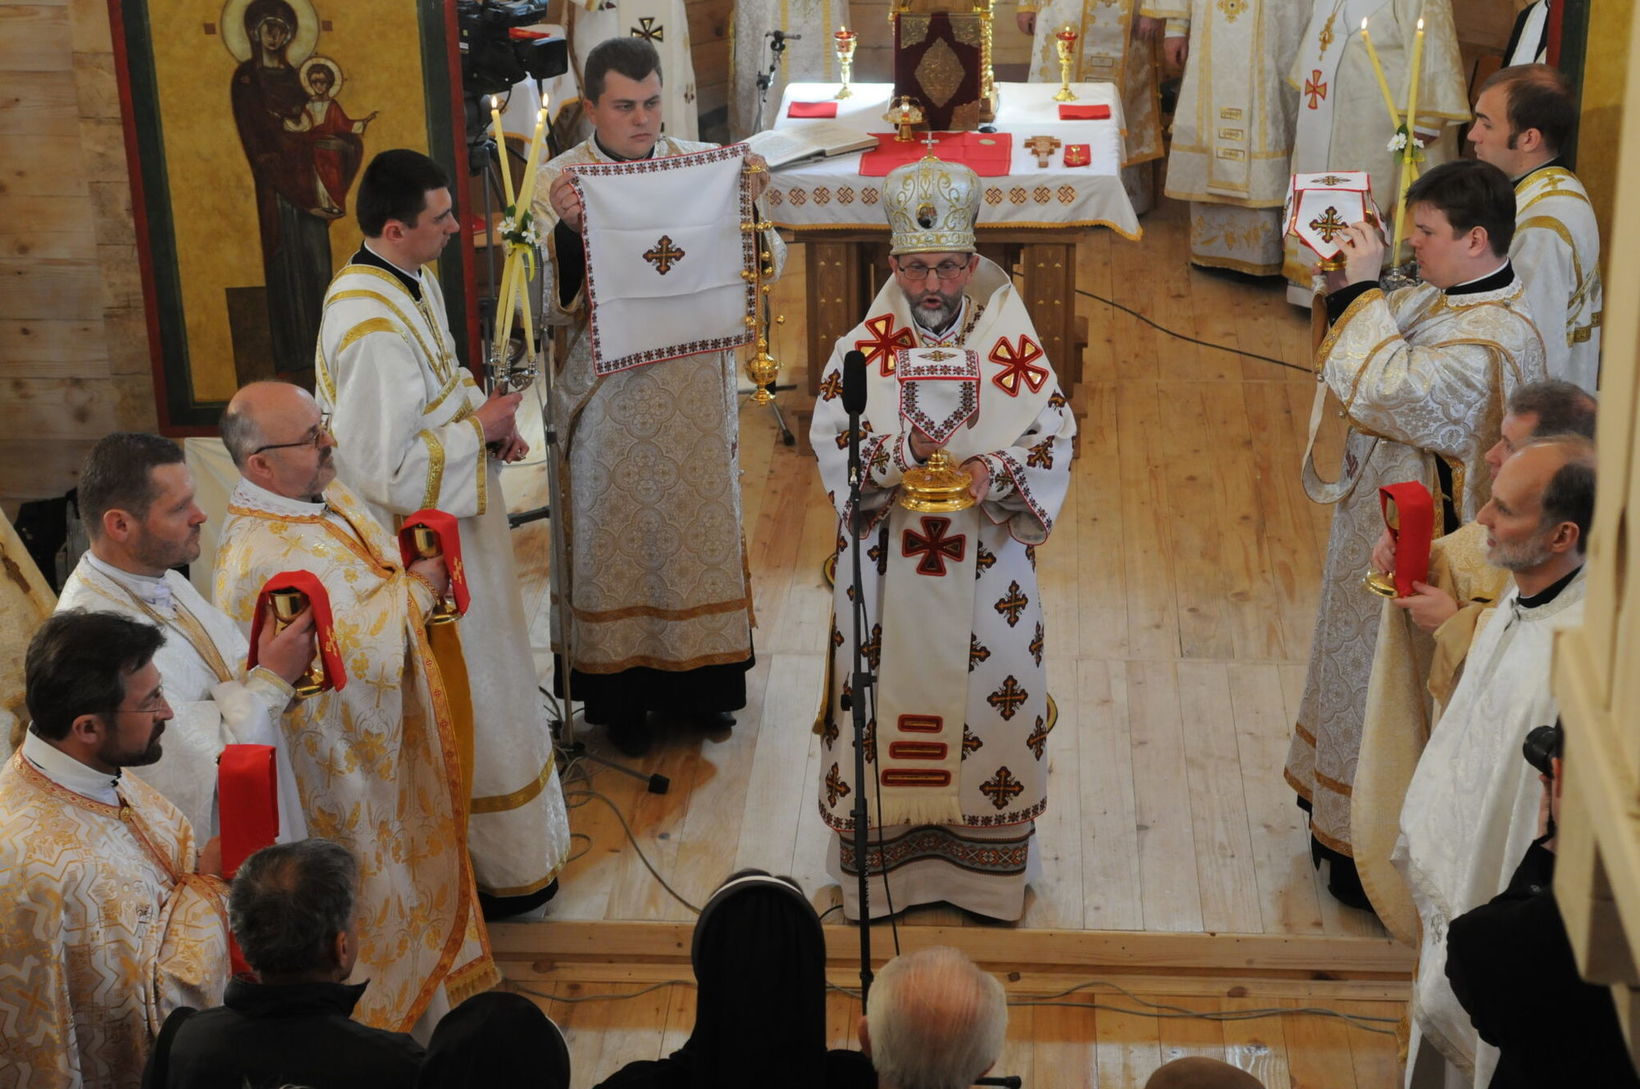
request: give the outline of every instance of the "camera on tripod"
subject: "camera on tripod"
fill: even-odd
[[[567,41],[560,37],[545,38],[516,30],[545,20],[549,4],[536,0],[456,0],[463,87],[467,98],[504,93],[524,79],[545,80],[564,73],[568,70]]]

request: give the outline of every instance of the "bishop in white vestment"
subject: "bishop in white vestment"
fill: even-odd
[[[339,477],[360,497],[385,529],[395,531],[402,516],[432,507],[456,517],[471,603],[460,631],[472,695],[476,734],[468,842],[480,890],[496,914],[513,914],[546,901],[570,848],[567,815],[531,650],[500,476],[502,460],[521,457],[525,448],[511,420],[519,395],[487,398],[457,357],[439,281],[426,267],[457,228],[443,172],[416,151],[383,151],[364,172],[358,207],[371,207],[368,195],[408,188],[423,197],[425,206],[409,225],[393,218],[364,225],[366,241],[326,291],[316,362],[316,393],[339,444],[335,457]]]
[[[1335,170],[1367,170],[1387,231],[1399,184],[1398,155],[1388,147],[1396,132],[1363,41],[1361,27],[1364,18],[1398,114],[1404,116],[1407,106],[1407,81],[1417,24],[1422,18],[1424,36],[1415,128],[1426,143],[1423,172],[1458,156],[1454,127],[1470,119],[1467,89],[1452,16],[1451,0],[1314,0],[1308,27],[1300,40],[1287,80],[1301,98],[1289,169],[1296,174]],[[1285,273],[1289,282],[1289,301],[1307,308],[1311,305],[1313,254],[1295,237],[1286,237]]]
[[[1415,1040],[1408,1067],[1419,1068],[1419,1043],[1435,1048],[1454,1068],[1473,1072],[1475,1089],[1486,1089],[1496,1062],[1497,1050],[1481,1041],[1445,976],[1447,929],[1452,920],[1503,891],[1536,833],[1542,791],[1537,774],[1522,758],[1522,742],[1534,727],[1555,723],[1558,711],[1549,684],[1555,630],[1579,621],[1585,601],[1584,537],[1593,508],[1594,454],[1589,440],[1566,438],[1526,446],[1500,469],[1491,501],[1481,513],[1491,562],[1512,569],[1514,581],[1470,649],[1462,679],[1423,753],[1406,793],[1395,860],[1406,876],[1423,928],[1412,1009]],[[1577,496],[1572,508],[1550,509],[1545,502],[1551,479],[1564,495]]]
[[[1505,256],[1510,188],[1502,174],[1484,163],[1462,161],[1441,166],[1420,180],[1409,208],[1419,225],[1414,235],[1426,282],[1385,295],[1376,284],[1383,247],[1376,230],[1362,223],[1350,226],[1348,284],[1326,298],[1332,325],[1318,352],[1319,397],[1329,392],[1341,402],[1349,424],[1338,480],[1323,482],[1307,453],[1302,480],[1311,499],[1334,505],[1315,633],[1285,775],[1311,813],[1311,830],[1318,855],[1331,858],[1334,893],[1350,893],[1338,880],[1342,869],[1353,877],[1350,804],[1382,601],[1360,584],[1383,523],[1378,492],[1385,485],[1419,480],[1437,497],[1435,525],[1453,528],[1474,516],[1489,494],[1484,455],[1499,432],[1506,401],[1516,386],[1543,378],[1543,344],[1524,306],[1524,292]],[[1502,233],[1494,240],[1481,225],[1455,230],[1442,209],[1473,184],[1485,186],[1490,198],[1488,216]]]
[[[992,918],[1019,919],[1026,885],[1041,863],[1033,822],[1045,809],[1050,709],[1035,549],[1046,541],[1068,488],[1076,422],[1022,302],[1003,269],[975,254],[973,225],[982,187],[971,169],[929,158],[891,172],[883,187],[893,234],[893,280],[883,286],[862,323],[839,340],[823,374],[810,437],[829,496],[840,516],[829,685],[821,718],[820,814],[834,832],[830,869],[842,886],[846,914],[858,917],[857,859],[849,817],[857,792],[865,789],[871,823],[867,867],[872,915],[942,900]],[[918,514],[899,505],[902,483],[932,435],[974,479],[978,505],[946,514]],[[854,549],[864,550],[862,653],[879,678],[864,739],[868,783],[856,782],[851,712],[845,708],[852,670],[851,574]],[[847,460],[849,422],[841,401],[843,358],[855,350],[866,355],[867,399],[860,425],[861,515],[852,533]]]
[[[468,857],[459,729],[472,710],[452,704],[424,625],[442,588],[401,562],[397,546],[365,505],[345,485],[331,479],[329,434],[319,429],[318,441],[279,451],[278,463],[228,442],[244,475],[232,494],[219,545],[215,596],[228,615],[249,626],[269,578],[291,571],[307,571],[326,588],[334,627],[320,639],[332,641],[347,671],[344,689],[329,688],[297,704],[282,721],[311,833],[348,846],[359,862],[359,954],[355,977],[372,981],[357,1009],[358,1019],[374,1027],[404,1032],[430,1027],[445,1011],[497,982]],[[244,388],[230,403],[223,434],[259,434],[272,442],[288,441],[320,425],[315,401],[297,387],[261,382]]]
[[[203,860],[188,820],[156,790],[122,770],[161,739],[170,716],[151,651],[163,637],[151,625],[108,613],[67,612],[52,616],[31,643],[29,708],[34,724],[0,770],[0,943],[0,1082],[22,1089],[137,1089],[154,1035],[178,1006],[205,1008],[219,1003],[229,974],[226,886],[215,874],[221,858]],[[73,698],[113,679],[124,695],[118,707],[87,707]],[[102,723],[94,739],[89,741],[86,720]]]
[[[1164,20],[1168,50],[1185,52],[1178,106],[1174,113],[1165,192],[1172,199],[1190,201],[1190,263],[1263,276],[1279,275],[1283,259],[1282,206],[1289,188],[1289,160],[1300,97],[1286,80],[1312,0],[1252,0],[1231,4],[1202,0],[1145,0],[1142,14]]]

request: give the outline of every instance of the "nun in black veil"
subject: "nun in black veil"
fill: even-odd
[[[698,986],[694,1030],[685,1045],[665,1060],[632,1062],[602,1082],[598,1089],[848,1089],[875,1089],[877,1082],[869,1061],[858,1051],[826,1050],[825,947],[820,919],[793,880],[747,869],[729,878],[708,901],[695,926],[691,959]]]

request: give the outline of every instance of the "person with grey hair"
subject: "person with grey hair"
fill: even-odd
[[[1509,588],[1509,572],[1487,562],[1487,527],[1474,520],[1431,542],[1427,576],[1407,596],[1391,598],[1385,606],[1374,649],[1350,814],[1358,887],[1353,890],[1396,938],[1410,945],[1418,942],[1417,915],[1407,888],[1391,862],[1402,804],[1420,754],[1460,678],[1469,648],[1488,615]],[[1546,380],[1517,387],[1507,401],[1497,440],[1483,456],[1490,479],[1515,452],[1534,440],[1563,435],[1594,437],[1597,407],[1595,398],[1570,381]],[[1386,528],[1373,551],[1373,569],[1387,573],[1396,570],[1395,536]]]
[[[1406,879],[1418,911],[1422,941],[1412,1003],[1413,1039],[1408,1062],[1418,1072],[1413,1084],[1438,1073],[1441,1064],[1475,1074],[1475,1085],[1487,1084],[1499,1054],[1479,1037],[1445,977],[1446,933],[1452,920],[1503,892],[1536,833],[1541,797],[1538,778],[1521,756],[1523,741],[1534,727],[1556,721],[1558,709],[1549,676],[1556,630],[1580,623],[1587,589],[1584,562],[1594,503],[1596,467],[1594,444],[1579,435],[1532,441],[1504,462],[1493,482],[1492,496],[1477,518],[1486,530],[1489,562],[1510,572],[1510,583],[1491,619],[1471,646],[1463,675],[1418,764],[1405,796],[1394,860]]]
[[[117,432],[100,438],[83,462],[78,485],[78,507],[91,546],[65,580],[57,609],[109,610],[160,630],[166,638],[155,656],[174,713],[163,759],[136,773],[181,810],[203,841],[218,832],[216,762],[227,744],[269,745],[275,747],[281,840],[300,839],[306,834],[303,811],[277,724],[315,650],[310,616],[303,614],[286,630],[267,623],[258,642],[257,667],[246,668],[249,643],[237,624],[210,603],[178,569],[200,555],[200,528],[207,518],[195,501],[195,484],[180,447],[170,439],[145,433]]]
[[[369,982],[345,983],[356,964],[358,948],[358,864],[348,849],[333,841],[315,838],[263,848],[246,859],[232,882],[227,909],[232,934],[258,979],[238,977],[228,983],[223,1005],[200,1012],[186,1008],[175,1011],[162,1028],[144,1080],[144,1089],[206,1089],[220,1086],[271,1089],[293,1084],[315,1089],[404,1089],[414,1086],[425,1055],[421,1046],[406,1034],[371,1028],[350,1018]]]
[[[897,956],[885,965],[873,983],[867,1013],[861,1017],[858,1029],[861,1047],[877,1070],[879,1089],[965,1089],[990,1070],[1001,1054],[1007,1023],[1006,997],[1001,983],[953,947],[933,947]]]

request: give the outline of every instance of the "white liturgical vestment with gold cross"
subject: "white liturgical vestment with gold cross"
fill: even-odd
[[[461,641],[470,681],[475,725],[472,817],[467,835],[480,891],[499,897],[526,896],[553,882],[569,850],[567,814],[537,681],[497,461],[489,455],[476,413],[486,396],[456,357],[439,282],[428,270],[418,270],[419,300],[388,269],[351,262],[338,273],[326,294],[316,364],[316,394],[322,407],[332,411],[338,475],[390,532],[404,515],[432,507],[456,517],[471,602],[461,626]]]
[[[0,1084],[30,1089],[138,1089],[153,1037],[172,1010],[185,1005],[200,1009],[218,1005],[230,972],[224,882],[196,874],[197,843],[186,818],[157,791],[132,775],[112,779],[29,734],[0,770],[0,949]]]
[[[839,340],[822,376],[810,437],[829,498],[840,515],[829,687],[821,718],[820,813],[835,832],[832,872],[841,882],[847,912],[857,914],[857,863],[850,831],[855,782],[851,713],[842,706],[852,670],[851,574],[854,548],[863,548],[863,648],[868,668],[882,673],[876,707],[868,707],[865,766],[884,786],[880,827],[875,784],[866,783],[872,824],[869,858],[872,913],[887,912],[883,871],[895,908],[943,900],[994,918],[1018,919],[1036,848],[1033,822],[1047,807],[1046,743],[1052,726],[1044,662],[1045,630],[1035,574],[1035,548],[1046,541],[1068,489],[1075,420],[1027,313],[1003,269],[983,258],[948,333],[932,335],[915,325],[901,287],[892,279],[878,293],[864,322]],[[898,352],[938,348],[953,366],[977,366],[974,412],[946,443],[954,462],[979,457],[990,472],[989,490],[978,506],[948,514],[918,514],[896,504],[903,473],[915,464],[902,411],[933,435],[897,373]],[[848,419],[841,400],[843,357],[856,348],[867,355],[868,397],[861,423],[862,519],[857,540],[848,530]]]

